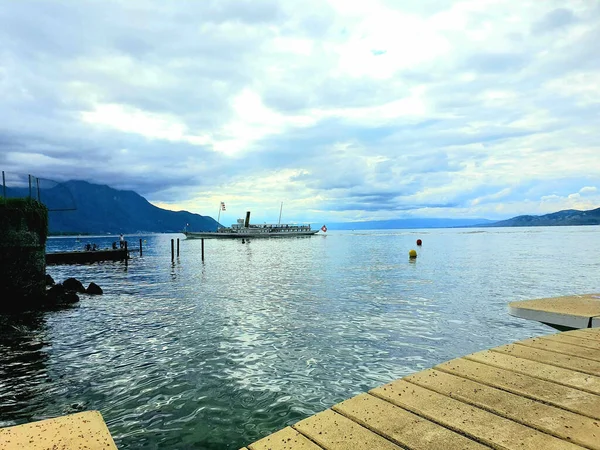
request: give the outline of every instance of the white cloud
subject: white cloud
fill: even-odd
[[[580,189],[579,194],[585,195],[588,194],[593,194],[597,192],[598,191],[596,187],[594,186],[587,186]]]
[[[589,2],[429,1],[376,1],[342,0],[297,2],[173,2],[112,0],[109,6],[87,2],[72,5],[32,1],[7,3],[0,16],[0,163],[8,170],[61,179],[76,176],[84,166],[89,180],[137,190],[158,204],[210,214],[216,203],[229,197],[232,208],[252,208],[268,217],[281,197],[300,220],[398,217],[403,215],[504,217],[521,213],[539,213],[567,207],[592,207],[600,202],[595,186],[600,182],[599,149],[595,119],[600,111],[600,66],[593,57],[600,30],[600,10]],[[126,172],[114,161],[125,162],[132,168]]]

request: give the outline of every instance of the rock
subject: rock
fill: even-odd
[[[95,283],[93,282],[91,282],[86,290],[86,293],[92,295],[101,295],[104,293],[103,292],[102,288]]]
[[[70,304],[75,303],[79,301],[79,297],[74,292],[66,291],[64,286],[60,284],[56,284],[46,291],[46,303],[51,306],[56,305],[66,304]]]
[[[53,278],[48,274],[46,274],[45,277],[45,282],[46,286],[51,286],[55,285],[55,282]]]
[[[63,285],[61,284],[56,284],[46,291],[46,298],[49,303],[58,303],[58,298],[63,296],[65,294],[65,290]]]
[[[78,280],[74,278],[68,278],[61,284],[63,285],[65,290],[80,293],[85,293],[86,291],[82,283]]]
[[[62,298],[62,302],[60,303],[66,304],[70,304],[79,302],[79,297],[76,293],[72,292],[66,292]]]

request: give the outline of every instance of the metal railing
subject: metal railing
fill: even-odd
[[[22,174],[2,171],[2,188],[0,202],[6,204],[7,200],[13,198],[28,198],[42,203],[47,207],[49,211],[69,211],[77,209],[75,200],[69,188],[63,184],[54,180],[37,177],[30,174]]]

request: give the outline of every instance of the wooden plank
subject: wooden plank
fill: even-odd
[[[404,378],[405,380],[425,388],[478,407],[552,435],[592,449],[600,450],[600,427],[597,420],[574,413],[492,387],[471,380],[433,369],[429,369]]]
[[[600,395],[600,377],[595,376],[543,363],[517,357],[507,354],[487,350],[464,356],[465,359],[527,375],[544,380],[549,381]]]
[[[552,341],[541,338],[534,338],[516,342],[515,344],[518,345],[526,346],[540,349],[577,357],[588,359],[600,362],[600,354],[597,350],[580,347],[574,345]]]
[[[293,428],[305,435],[322,447],[327,450],[361,450],[365,449],[380,450],[397,450],[401,448],[381,436],[378,435],[347,418],[331,410],[327,410],[298,422]]]
[[[311,441],[297,431],[290,427],[287,427],[262,439],[248,446],[249,450],[319,450],[323,449]]]
[[[590,339],[572,336],[564,335],[552,335],[543,337],[543,339],[548,341],[564,343],[569,345],[573,345],[591,349],[600,350],[600,340]]]
[[[435,392],[402,380],[398,380],[381,387],[371,390],[370,393],[381,398],[484,443],[496,449],[510,450],[514,449],[525,450],[559,450],[580,449],[581,447],[533,429],[513,421],[488,412]]]
[[[507,370],[493,367],[462,358],[460,358],[439,365],[434,368],[442,371],[498,388],[536,400],[541,401],[583,415],[600,420],[600,396],[583,391]]]
[[[98,411],[88,411],[79,413],[0,429],[0,450],[18,450],[22,449],[33,450],[63,449],[116,450],[117,448],[101,415]]]
[[[466,437],[423,418],[390,403],[368,394],[362,394],[334,406],[332,409],[397,444],[415,450],[479,450],[489,448]]]
[[[590,360],[561,354],[549,351],[514,344],[511,344],[490,349],[493,351],[507,354],[518,357],[540,362],[597,376],[600,376],[600,363]]]

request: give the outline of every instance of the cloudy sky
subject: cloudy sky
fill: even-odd
[[[3,0],[0,6],[0,168],[57,180],[80,179],[137,191],[158,206],[216,216],[220,200],[227,204],[225,224],[251,209],[257,221],[277,220],[280,202],[284,201],[284,220],[324,222],[419,217],[469,217],[504,218],[525,213],[544,213],[567,208],[600,207],[600,1],[294,0],[76,0],[61,1]]]

